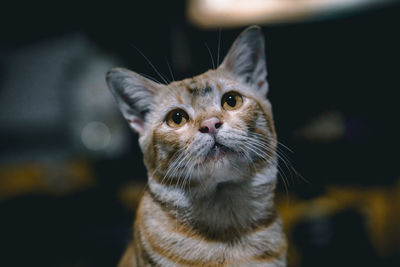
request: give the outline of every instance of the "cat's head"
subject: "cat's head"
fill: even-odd
[[[245,30],[235,41],[221,65],[217,69],[208,71],[195,77],[173,82],[166,85],[156,83],[134,72],[119,68],[113,69],[107,73],[107,83],[116,99],[122,113],[132,129],[139,134],[139,141],[144,157],[144,161],[151,179],[170,184],[194,183],[211,184],[240,179],[249,173],[274,163],[275,158],[276,138],[270,104],[266,97],[268,88],[263,35],[256,25]]]

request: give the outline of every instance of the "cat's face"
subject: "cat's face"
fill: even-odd
[[[139,141],[144,155],[144,160],[151,178],[163,183],[180,185],[189,184],[199,184],[206,185],[241,179],[245,174],[273,164],[275,158],[276,138],[270,105],[265,96],[268,89],[264,56],[264,44],[262,36],[258,28],[252,27],[240,35],[219,68],[191,78],[165,85],[157,84],[135,73],[122,69],[114,69],[108,75],[108,83],[118,102],[122,112],[129,123],[140,135]]]

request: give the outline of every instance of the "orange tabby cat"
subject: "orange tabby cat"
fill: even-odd
[[[277,180],[277,158],[276,151],[277,141],[270,102],[266,98],[268,88],[263,35],[256,25],[245,30],[236,40],[221,65],[198,76],[164,85],[156,83],[128,70],[119,68],[110,70],[107,75],[107,83],[116,99],[122,113],[131,127],[139,133],[139,141],[148,173],[148,188],[140,203],[134,225],[134,240],[130,245],[119,263],[121,267],[138,266],[286,266],[286,243],[279,216],[274,208],[274,192]]]

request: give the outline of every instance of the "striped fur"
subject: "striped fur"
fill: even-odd
[[[134,238],[120,262],[121,267],[138,266],[286,266],[286,243],[279,216],[274,208],[274,192],[277,180],[277,158],[276,151],[277,141],[270,103],[266,98],[268,87],[264,57],[264,41],[258,27],[251,27],[238,37],[221,66],[198,76],[164,85],[152,83],[127,70],[115,69],[108,74],[107,81],[121,108],[123,114],[133,129],[139,132],[139,140],[148,174],[148,188],[140,203],[134,226]],[[173,128],[166,121],[167,114],[177,108],[187,113],[189,119],[184,125]],[[222,97],[230,91],[241,96],[242,104],[235,109],[228,110],[223,108]],[[202,123],[211,118],[221,123],[214,134],[201,132]]]

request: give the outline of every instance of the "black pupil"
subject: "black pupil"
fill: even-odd
[[[182,120],[182,114],[178,111],[176,112],[174,112],[172,116],[172,120],[175,122],[173,123],[180,124]]]
[[[229,95],[228,97],[227,95],[226,102],[229,106],[234,107],[236,104],[236,99],[233,95]]]

